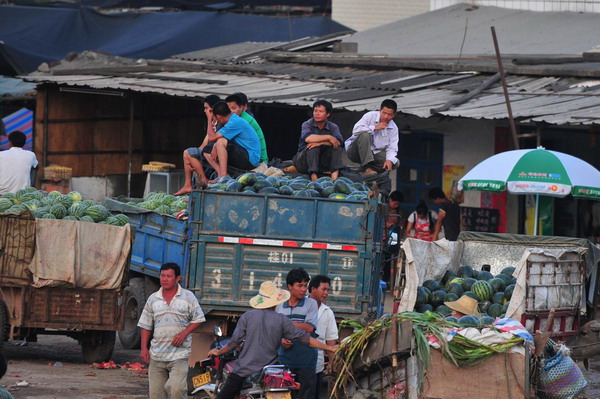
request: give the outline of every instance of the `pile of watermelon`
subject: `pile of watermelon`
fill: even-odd
[[[355,182],[345,177],[340,177],[333,182],[329,176],[322,177],[315,181],[310,181],[307,177],[303,176],[294,177],[288,176],[274,177],[276,176],[267,176],[261,173],[245,173],[234,179],[228,176],[220,178],[217,182],[208,185],[207,189],[211,191],[242,192],[250,194],[273,195],[280,195],[302,197],[316,197],[349,200],[363,201],[369,198],[369,188],[361,183]]]
[[[188,195],[175,196],[162,192],[151,192],[142,199],[142,201],[130,201],[126,204],[140,208],[153,211],[159,213],[173,216],[177,216],[180,211],[187,209],[189,199]]]
[[[415,306],[415,311],[423,313],[427,311],[433,311],[438,313],[450,320],[468,326],[480,326],[492,324],[496,317],[503,317],[507,310],[516,284],[516,279],[513,275],[515,268],[511,266],[505,267],[496,277],[490,272],[482,270],[476,270],[469,266],[461,266],[457,272],[447,270],[441,281],[428,280],[417,288],[417,298]],[[459,319],[451,316],[452,311],[444,302],[456,301],[465,294],[477,300],[479,304],[479,310],[482,316],[478,318],[473,316],[464,316]]]
[[[84,199],[80,193],[73,191],[67,194],[63,194],[58,191],[47,192],[43,190],[37,190],[31,186],[13,193],[8,193],[0,196],[0,213],[17,213],[28,211],[36,218],[45,219],[57,219],[123,226],[129,223],[129,218],[125,215],[118,215],[112,216],[108,210],[103,206],[97,204],[93,201]]]

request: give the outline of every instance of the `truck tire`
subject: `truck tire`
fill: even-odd
[[[125,307],[125,316],[123,330],[118,332],[120,341],[123,347],[127,349],[139,349],[141,341],[141,334],[140,330],[137,326],[138,321],[145,305],[146,298],[145,294],[144,279],[137,277],[131,279],[128,286],[123,290],[126,292],[127,296]]]
[[[116,333],[113,331],[87,331],[83,333],[83,337],[81,341],[82,350],[84,361],[88,363],[95,363],[106,362],[111,358],[116,340]]]
[[[8,309],[5,302],[0,300],[0,350],[2,347],[3,343],[9,339],[9,332],[10,330]]]

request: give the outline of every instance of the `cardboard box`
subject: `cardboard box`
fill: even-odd
[[[424,372],[422,399],[462,399],[466,398],[489,399],[526,399],[525,379],[526,373],[525,356],[516,353],[504,354],[495,354],[478,366],[457,368],[438,351],[432,349],[429,367]]]

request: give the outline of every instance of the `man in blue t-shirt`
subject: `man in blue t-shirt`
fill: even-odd
[[[309,279],[308,273],[303,268],[297,268],[289,271],[286,277],[286,282],[290,295],[289,300],[278,305],[275,311],[288,317],[296,327],[310,334],[314,339],[318,318],[318,303],[313,299],[306,296]],[[294,342],[282,338],[282,344],[279,350],[279,363],[288,366],[300,384],[300,389],[294,393],[294,399],[314,399],[316,379],[316,365],[318,354],[317,350],[299,342]]]
[[[212,114],[216,121],[224,126],[217,131],[215,131],[210,120],[207,131],[208,137],[208,141],[214,144],[208,153],[205,148],[204,157],[216,172],[219,178],[228,175],[227,169],[228,165],[244,170],[250,170],[256,168],[260,162],[261,149],[259,140],[253,128],[244,120],[237,115],[231,112],[227,103],[223,101],[219,101],[213,107]]]

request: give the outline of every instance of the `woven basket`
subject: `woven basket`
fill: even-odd
[[[51,165],[44,168],[44,180],[56,181],[67,180],[71,179],[72,175],[72,168],[56,165]]]

